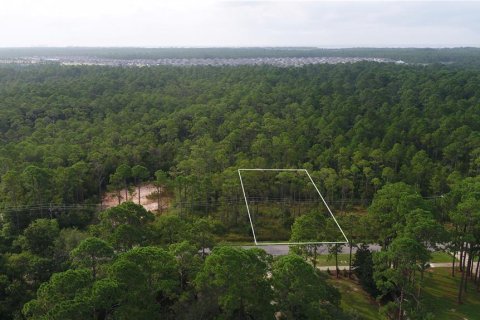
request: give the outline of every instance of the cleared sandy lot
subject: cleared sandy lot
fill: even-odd
[[[159,190],[161,194],[160,206],[163,210],[168,208],[169,201],[163,189],[164,188],[157,189],[157,187],[152,184],[144,184],[140,186],[140,204],[146,209],[150,211],[159,211],[157,194]],[[103,195],[102,202],[102,206],[104,209],[116,206],[120,203],[127,201],[131,201],[135,203],[139,203],[138,194],[138,188],[134,187],[130,187],[127,191],[127,198],[125,198],[125,188],[118,191],[108,192]]]

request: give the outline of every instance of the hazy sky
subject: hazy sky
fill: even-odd
[[[308,46],[331,47],[358,46],[480,46],[480,1],[463,2],[431,1],[416,2],[410,1],[379,1],[375,2],[353,1],[205,1],[125,0],[0,0],[0,47],[27,46],[137,46],[158,47],[181,46]]]

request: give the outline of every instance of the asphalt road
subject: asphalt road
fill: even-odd
[[[274,256],[286,255],[289,251],[289,245],[260,245],[258,246],[242,246],[247,249],[252,248],[259,248],[264,249],[268,253]],[[431,268],[451,267],[451,263],[449,262],[447,263],[429,263]],[[370,244],[368,248],[372,251],[380,251],[381,247],[376,244]],[[330,266],[322,266],[316,267],[320,270],[335,270],[335,266],[334,265]],[[320,254],[328,254],[328,249],[326,245],[323,245],[320,249]],[[346,244],[342,249],[342,253],[349,254],[349,248]],[[339,270],[348,269],[348,266],[339,266]],[[352,253],[356,253],[356,249],[354,246],[352,249]],[[476,263],[479,263],[474,261],[474,268],[476,268]]]
[[[247,249],[251,248],[255,248],[254,247],[263,249],[268,253],[275,256],[283,255],[287,255],[289,251],[289,246],[287,245],[259,245],[257,246],[244,246],[242,247]],[[374,244],[370,244],[368,248],[372,251],[380,251],[381,247],[378,245]],[[326,245],[322,245],[319,251],[319,254],[328,254],[328,249]],[[346,245],[342,247],[342,253],[349,253],[349,247]],[[356,253],[356,249],[354,246],[352,249],[352,253]]]

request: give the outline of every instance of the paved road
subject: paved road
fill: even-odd
[[[289,251],[289,246],[287,245],[259,245],[257,246],[244,246],[242,247],[247,249],[251,248],[255,248],[254,247],[263,249],[268,253],[275,256],[283,255],[287,255]],[[372,251],[380,251],[381,247],[380,246],[375,244],[371,244],[368,248]],[[326,245],[323,245],[319,250],[320,255],[321,254],[328,254],[328,249]],[[349,248],[348,246],[344,246],[343,248],[342,246],[342,253],[349,253]],[[352,248],[352,253],[356,252],[356,247]]]
[[[268,253],[274,256],[287,255],[289,251],[289,245],[260,245],[258,246],[242,246],[247,249],[252,248],[262,248]],[[442,268],[451,267],[451,262],[444,263],[429,263],[431,268]],[[326,271],[328,269],[334,272],[335,268],[335,264],[331,266],[324,266],[316,267],[320,270]],[[381,247],[375,244],[371,244],[368,248],[372,251],[380,251]],[[319,250],[319,254],[328,254],[328,249],[326,245],[323,245]],[[342,249],[342,253],[349,254],[349,248],[346,244]],[[348,269],[348,266],[339,266],[339,270]],[[357,248],[353,247],[352,249],[352,253],[356,252]],[[477,262],[474,262],[474,268],[476,268]],[[458,265],[458,263],[455,264]]]

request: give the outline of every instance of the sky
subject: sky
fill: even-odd
[[[114,47],[120,46],[137,47],[233,47],[272,46],[357,47],[437,47],[480,46],[480,1],[370,1],[232,1],[198,0],[194,1],[146,0],[0,0],[0,47],[21,47],[40,46],[63,47],[67,46]]]

